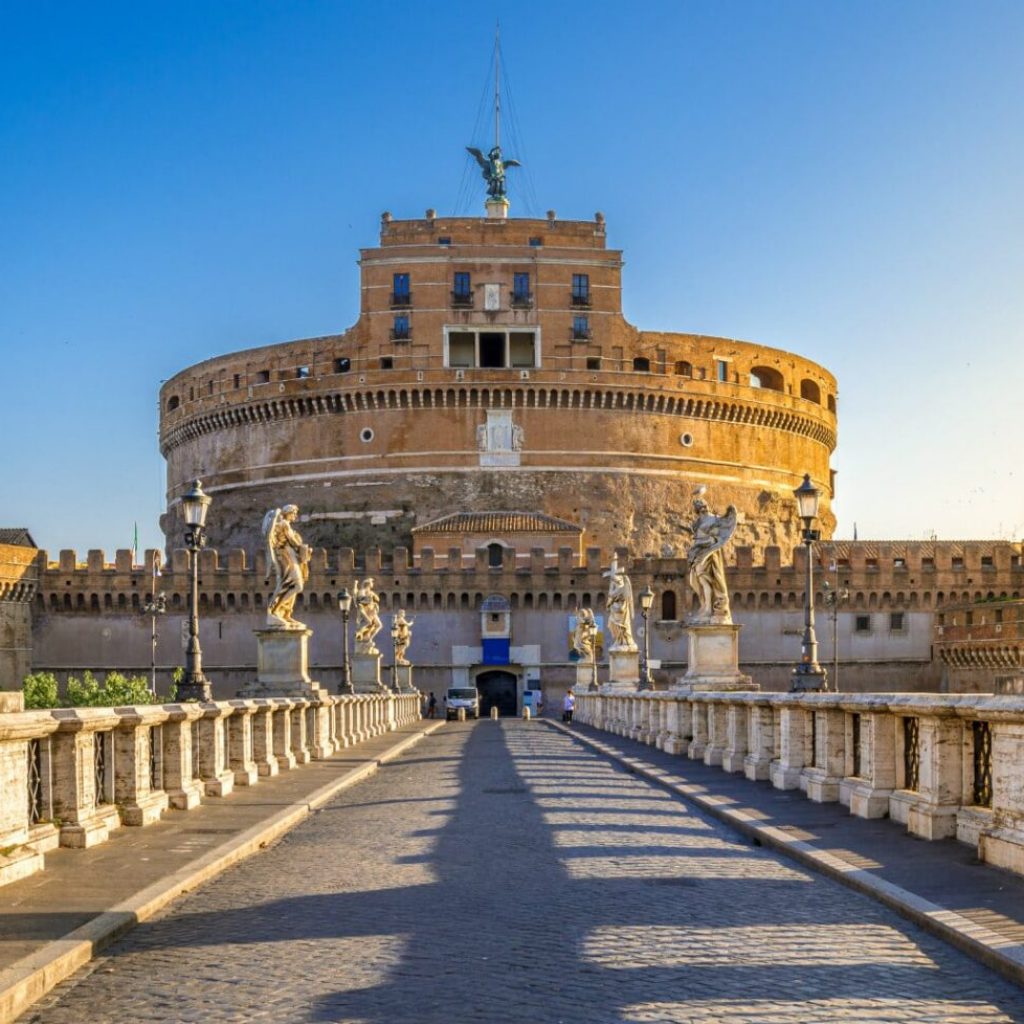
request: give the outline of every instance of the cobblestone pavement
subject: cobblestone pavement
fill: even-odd
[[[541,724],[509,720],[448,725],[372,778],[346,792],[274,846],[190,895],[119,942],[21,1019],[42,1024],[97,1022],[342,1022],[346,1024],[699,1022],[703,1024],[926,1021],[977,1024],[1024,1020],[1024,992],[871,901],[748,843],[686,805]]]

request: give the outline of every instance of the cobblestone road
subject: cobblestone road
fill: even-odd
[[[448,725],[370,780],[354,787],[274,846],[174,905],[161,917],[140,927],[21,1019],[42,1024],[97,1022],[342,1022],[346,1024],[698,1022],[702,1024],[925,1021],[979,1024],[1024,1020],[1024,992],[870,901],[746,842],[716,823],[539,723],[508,721]]]

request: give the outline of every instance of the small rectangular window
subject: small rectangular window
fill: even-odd
[[[536,236],[529,238],[529,245],[532,247],[539,247],[543,245],[543,238]]]
[[[513,299],[521,302],[529,299],[530,293],[530,277],[529,273],[518,273],[514,273],[513,284]]]
[[[572,279],[572,291],[571,295],[573,305],[589,305],[590,301],[589,278],[589,274],[573,274]]]
[[[471,276],[469,272],[455,272],[454,279],[453,293],[459,297],[468,297],[471,292]]]
[[[310,375],[310,367],[307,365],[303,365],[296,368],[296,377],[300,379],[308,378]]]
[[[237,389],[241,386],[241,374],[234,374],[234,388]]]
[[[890,613],[890,631],[895,632],[901,632],[905,630],[905,613],[900,611]]]
[[[935,569],[935,562],[933,557],[925,556],[922,560],[921,566],[923,571],[931,571]]]
[[[906,559],[902,557],[896,557],[893,561],[893,566],[897,569],[901,569],[906,568]]]
[[[393,318],[392,340],[408,340],[410,337],[410,321],[408,315],[398,315]]]
[[[573,317],[573,340],[585,340],[590,337],[589,320],[587,316],[579,315]]]
[[[348,373],[351,369],[351,359],[347,357],[340,357],[335,360],[335,373]]]
[[[972,626],[974,621],[973,616],[973,612],[967,611],[965,614],[965,626]]]
[[[981,561],[981,566],[984,568],[994,568],[994,561],[993,556],[982,556]]]
[[[438,244],[446,246],[451,245],[451,238],[448,236],[442,236],[438,238]]]
[[[270,370],[267,369],[263,370],[257,371],[256,378],[256,382],[259,384],[268,383],[270,380]]]
[[[720,382],[728,382],[728,362],[724,360],[716,360],[716,379]]]
[[[860,633],[871,633],[871,619],[870,615],[857,615],[855,619],[855,632]]]
[[[964,567],[964,558],[961,556],[954,556],[952,559],[952,567],[954,570],[963,569]]]
[[[600,370],[601,366],[601,361],[600,357],[588,357],[586,361],[586,366],[587,370]]]
[[[393,357],[385,356],[380,358],[380,370],[389,370],[393,368]]]
[[[1001,624],[1003,621],[1003,609],[996,609],[994,613],[994,622],[997,624]]]
[[[878,565],[878,559],[873,557],[869,558],[866,558],[865,563],[866,568],[870,571],[877,571],[879,566]]]

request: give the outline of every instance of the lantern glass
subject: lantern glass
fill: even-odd
[[[809,474],[805,474],[802,484],[793,492],[798,504],[798,513],[801,518],[809,521],[817,518],[820,494],[820,490],[811,483]]]
[[[208,508],[212,501],[211,497],[205,494],[202,489],[200,480],[196,479],[193,483],[191,490],[182,496],[181,501],[182,515],[187,526],[191,528],[201,528],[205,525],[205,521]]]
[[[646,612],[650,611],[653,605],[655,594],[648,584],[639,595],[639,599],[642,610]]]
[[[343,587],[338,597],[339,608],[343,615],[348,614],[351,608],[352,600],[352,595],[346,590],[348,589]]]

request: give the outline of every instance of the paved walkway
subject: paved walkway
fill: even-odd
[[[873,901],[751,843],[669,793],[543,723],[509,721],[448,724],[363,783],[342,793],[274,845],[137,928],[22,1019],[40,1023],[196,1021],[342,1022],[346,1024],[699,1022],[703,1024],[921,1021],[984,1024],[1024,1020],[1024,991]]]

